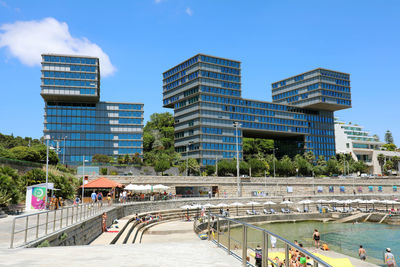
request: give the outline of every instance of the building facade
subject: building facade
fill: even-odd
[[[44,124],[44,135],[50,138],[51,145],[58,148],[59,159],[67,164],[81,165],[83,160],[91,161],[94,154],[101,154],[114,157],[137,154],[143,155],[143,104],[139,103],[100,102],[100,71],[99,58],[65,55],[44,54],[42,60],[41,95],[45,101]]]
[[[385,157],[385,161],[391,159],[395,156],[400,157],[400,152],[382,150],[382,147],[385,143],[370,135],[368,131],[364,130],[364,127],[357,124],[347,123],[335,120],[335,131],[336,153],[339,154],[351,154],[354,160],[364,162],[369,168],[367,174],[382,175],[381,167],[378,160],[378,155],[382,153]],[[396,169],[400,169],[398,165]]]
[[[215,164],[218,159],[231,159],[236,157],[236,147],[239,151],[239,158],[243,158],[242,151],[242,137],[273,138],[276,142],[278,156],[286,155],[292,156],[312,150],[317,157],[323,157],[327,159],[335,154],[334,122],[333,111],[351,107],[349,74],[323,69],[317,69],[273,83],[273,102],[267,102],[241,98],[241,63],[238,61],[199,54],[163,73],[163,107],[174,109],[175,127],[175,150],[181,153],[184,159],[188,157],[197,159],[202,166]]]

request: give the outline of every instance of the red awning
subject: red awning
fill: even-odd
[[[102,177],[95,180],[89,182],[83,187],[87,188],[114,188],[118,187],[122,188],[123,186],[122,184],[118,183],[103,177]],[[82,189],[82,186],[80,186],[81,187]]]

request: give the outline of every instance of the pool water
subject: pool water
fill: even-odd
[[[311,247],[313,243],[312,236],[314,229],[318,229],[321,234],[321,241],[328,244],[331,250],[354,257],[358,258],[358,253],[359,245],[363,245],[367,253],[367,261],[373,263],[383,265],[383,255],[384,251],[387,247],[391,248],[397,262],[400,262],[400,226],[383,224],[365,223],[325,223],[313,221],[306,221],[302,222],[278,223],[266,223],[259,226],[264,228],[285,238],[290,241],[297,240],[306,247]],[[259,231],[248,230],[248,245],[254,247],[261,242],[262,238]],[[237,240],[241,239],[242,228],[233,228],[231,236]]]

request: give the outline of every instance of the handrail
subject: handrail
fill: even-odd
[[[314,263],[314,267],[318,267],[320,263],[324,267],[332,267],[332,266],[303,248],[276,234],[269,231],[265,229],[251,224],[217,214],[211,213],[210,209],[208,212],[208,234],[209,240],[211,240],[210,236],[211,232],[211,216],[216,217],[217,233],[217,241],[218,247],[220,244],[219,240],[221,220],[224,220],[228,222],[228,231],[230,231],[230,223],[232,222],[243,226],[243,248],[241,260],[242,260],[243,266],[247,266],[247,260],[243,260],[247,254],[247,229],[249,228],[263,232],[262,252],[263,250],[262,257],[263,266],[268,266],[267,262],[272,260],[268,258],[268,236],[273,236],[285,244],[285,263],[287,267],[289,266],[289,247],[294,248],[301,252],[305,255],[313,259]],[[228,245],[228,254],[231,254],[230,245]],[[228,234],[230,237],[230,232]],[[267,256],[265,259],[265,254]]]
[[[60,209],[35,212],[36,213],[22,215],[14,217],[11,230],[10,248],[15,248],[16,234],[24,233],[22,244],[18,244],[17,246],[22,246],[47,235],[55,232],[77,223],[101,214],[102,211],[108,210],[109,206],[98,203],[94,204],[81,204],[72,206],[64,207]],[[19,227],[17,227],[17,222],[19,223]],[[28,237],[28,231],[30,234]],[[31,220],[31,225],[29,224]]]

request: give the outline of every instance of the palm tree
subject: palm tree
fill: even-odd
[[[398,171],[399,171],[399,167],[400,157],[398,156],[393,156],[391,160],[392,160],[394,167],[395,170]]]
[[[381,168],[381,172],[383,173],[383,168],[385,161],[385,156],[382,154],[378,154],[377,159]]]

